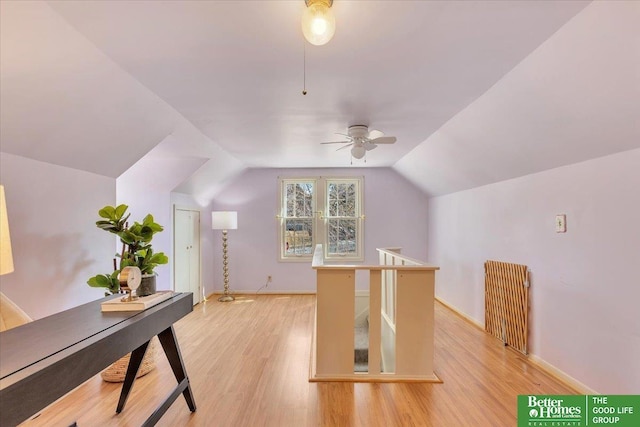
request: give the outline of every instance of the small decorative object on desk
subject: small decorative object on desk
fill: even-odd
[[[170,298],[174,295],[174,291],[161,291],[154,294],[130,300],[126,297],[119,296],[113,299],[101,303],[101,312],[136,311],[141,311],[156,305]]]
[[[131,302],[138,299],[137,290],[139,287],[141,282],[142,276],[141,272],[139,268],[134,266],[128,266],[123,268],[120,274],[120,288],[127,292],[127,296],[120,301],[127,302]],[[136,295],[132,294],[136,291]]]

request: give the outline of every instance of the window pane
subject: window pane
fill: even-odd
[[[343,216],[344,208],[344,184],[337,184],[336,187],[336,198],[335,200],[337,207],[335,216]]]
[[[356,220],[348,219],[330,219],[328,222],[328,254],[355,254],[357,250],[356,237]]]
[[[300,183],[296,185],[295,204],[295,217],[308,217],[312,216],[313,212],[313,184],[309,183]]]
[[[312,242],[312,219],[288,219],[285,221],[284,240],[284,255],[311,255],[313,251]]]
[[[357,196],[356,192],[357,188],[355,183],[330,183],[328,186],[327,202],[328,206],[328,217],[350,217],[354,218],[358,216]]]
[[[303,199],[301,215],[298,216],[310,217],[313,216],[313,209],[314,211],[313,202],[313,185],[309,183],[301,184],[302,190],[302,195]]]
[[[356,184],[352,183],[348,184],[345,192],[345,212],[344,216],[349,216],[353,217],[357,216],[357,212],[356,205],[357,201],[356,196]]]
[[[338,204],[337,200],[333,199],[329,201],[329,216],[333,217],[338,216]]]
[[[313,202],[313,183],[301,182],[299,183],[290,183],[285,185],[285,195],[286,199],[285,204],[285,216],[290,218],[293,217],[301,218],[308,217],[312,217],[314,209]]]
[[[295,190],[296,184],[286,184],[285,198],[285,202],[286,208],[285,216],[290,217],[295,216]]]

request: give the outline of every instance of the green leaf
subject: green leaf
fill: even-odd
[[[127,211],[128,207],[128,205],[122,204],[115,208],[115,218],[116,220],[120,220],[123,216],[126,211]]]
[[[137,239],[135,234],[127,230],[121,231],[123,232],[118,233],[118,235],[124,243],[129,244],[130,244],[134,243]]]
[[[112,231],[110,230],[117,228],[109,221],[97,221],[96,224],[97,227],[103,229],[107,231]]]
[[[150,214],[148,214],[143,220],[143,225],[149,225],[153,223],[154,223],[154,219],[152,215]]]
[[[149,258],[149,263],[156,264],[156,265],[167,264],[169,260],[167,256],[163,253],[162,252],[154,254]]]
[[[141,238],[146,242],[148,242],[152,239],[154,232],[152,228],[148,226],[144,225],[140,229],[138,233]]]
[[[89,286],[94,287],[101,287],[106,288],[110,287],[112,283],[110,277],[109,277],[105,275],[96,275],[98,276],[91,277],[87,282]]]
[[[100,217],[105,218],[112,220],[115,219],[115,208],[111,206],[106,206],[101,209],[100,209],[98,213]]]
[[[130,216],[130,213],[125,216],[125,217],[120,219],[117,223],[119,228],[122,229],[124,229],[126,222]]]
[[[155,233],[163,231],[163,227],[160,225],[154,222],[154,223],[148,225],[153,231]]]

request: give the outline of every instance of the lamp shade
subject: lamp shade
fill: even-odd
[[[0,275],[10,273],[14,270],[9,229],[8,222],[4,188],[1,184],[0,186]]]
[[[217,211],[212,213],[212,229],[220,230],[224,230],[237,229],[237,212],[233,211]]]
[[[307,7],[303,14],[301,22],[303,33],[308,42],[314,45],[323,45],[329,42],[335,33],[335,18],[331,10],[332,0],[306,0]]]

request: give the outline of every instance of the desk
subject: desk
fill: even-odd
[[[143,425],[154,425],[181,393],[184,397],[191,412],[196,410],[189,382],[172,325],[193,310],[192,303],[192,293],[178,293],[171,298],[142,312],[100,312],[100,302],[114,297],[106,297],[0,333],[0,426],[12,426],[22,422],[93,376],[126,354],[132,352],[116,413],[123,410],[137,372],[150,340],[157,335],[179,384]]]

